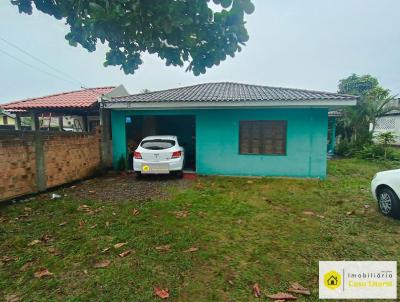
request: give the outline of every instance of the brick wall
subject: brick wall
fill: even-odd
[[[18,131],[6,131],[0,131],[0,201],[9,199],[20,196],[45,190],[45,189],[77,180],[93,175],[101,166],[101,152],[100,133],[46,132]]]

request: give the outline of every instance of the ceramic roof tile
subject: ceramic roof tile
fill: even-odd
[[[99,97],[112,91],[116,87],[101,87],[97,88],[92,88],[76,91],[67,92],[41,97],[35,98],[31,98],[0,105],[0,108],[8,110],[23,110],[45,108],[83,108],[88,108],[94,105]]]
[[[284,102],[297,101],[320,100],[353,100],[358,98],[356,96],[325,92],[308,90],[274,87],[254,85],[225,82],[220,83],[208,83],[159,91],[147,93],[136,94],[124,97],[114,98],[109,102],[220,102],[257,101],[280,101]]]

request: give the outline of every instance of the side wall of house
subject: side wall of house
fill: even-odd
[[[266,176],[280,176],[326,178],[326,163],[328,120],[328,109],[205,109],[203,110],[125,110],[112,110],[113,154],[113,161],[114,167],[118,167],[118,160],[127,157],[125,116],[138,115],[196,115],[196,167],[197,173],[207,175],[243,175]],[[240,120],[287,120],[287,155],[245,155],[239,154],[239,124]]]
[[[100,133],[44,132],[22,131],[12,131],[6,130],[0,132],[0,201],[9,199],[28,194],[39,192],[49,188],[67,183],[93,175],[101,167]]]

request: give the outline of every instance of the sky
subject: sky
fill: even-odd
[[[103,67],[106,47],[100,44],[97,51],[90,53],[81,47],[71,47],[64,37],[69,28],[61,21],[37,11],[32,15],[19,14],[17,7],[11,5],[9,0],[0,0],[0,38],[5,39],[44,61],[51,66],[71,76],[75,80],[71,81],[53,76],[55,72],[18,51],[0,40],[0,103],[31,97],[36,97],[61,92],[80,89],[79,81],[87,87],[109,86],[122,84],[133,94],[145,89],[153,91],[201,83],[226,81],[262,85],[309,89],[335,92],[339,80],[353,73],[362,74],[370,74],[378,78],[382,86],[391,90],[393,94],[400,94],[400,19],[398,15],[400,8],[400,0],[253,0],[257,10],[251,15],[246,16],[247,26],[250,38],[242,52],[211,69],[206,74],[197,77],[179,67],[168,67],[155,55],[143,54],[144,63],[134,75],[126,75],[117,67]],[[30,65],[20,64],[21,60]]]

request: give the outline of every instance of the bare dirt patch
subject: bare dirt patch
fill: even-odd
[[[80,199],[92,199],[100,201],[116,202],[133,201],[145,201],[165,199],[169,196],[172,191],[185,189],[191,185],[193,181],[185,179],[177,179],[176,177],[168,175],[157,176],[155,175],[147,176],[137,179],[133,174],[123,175],[112,173],[106,175],[84,181],[63,189],[61,194]]]

